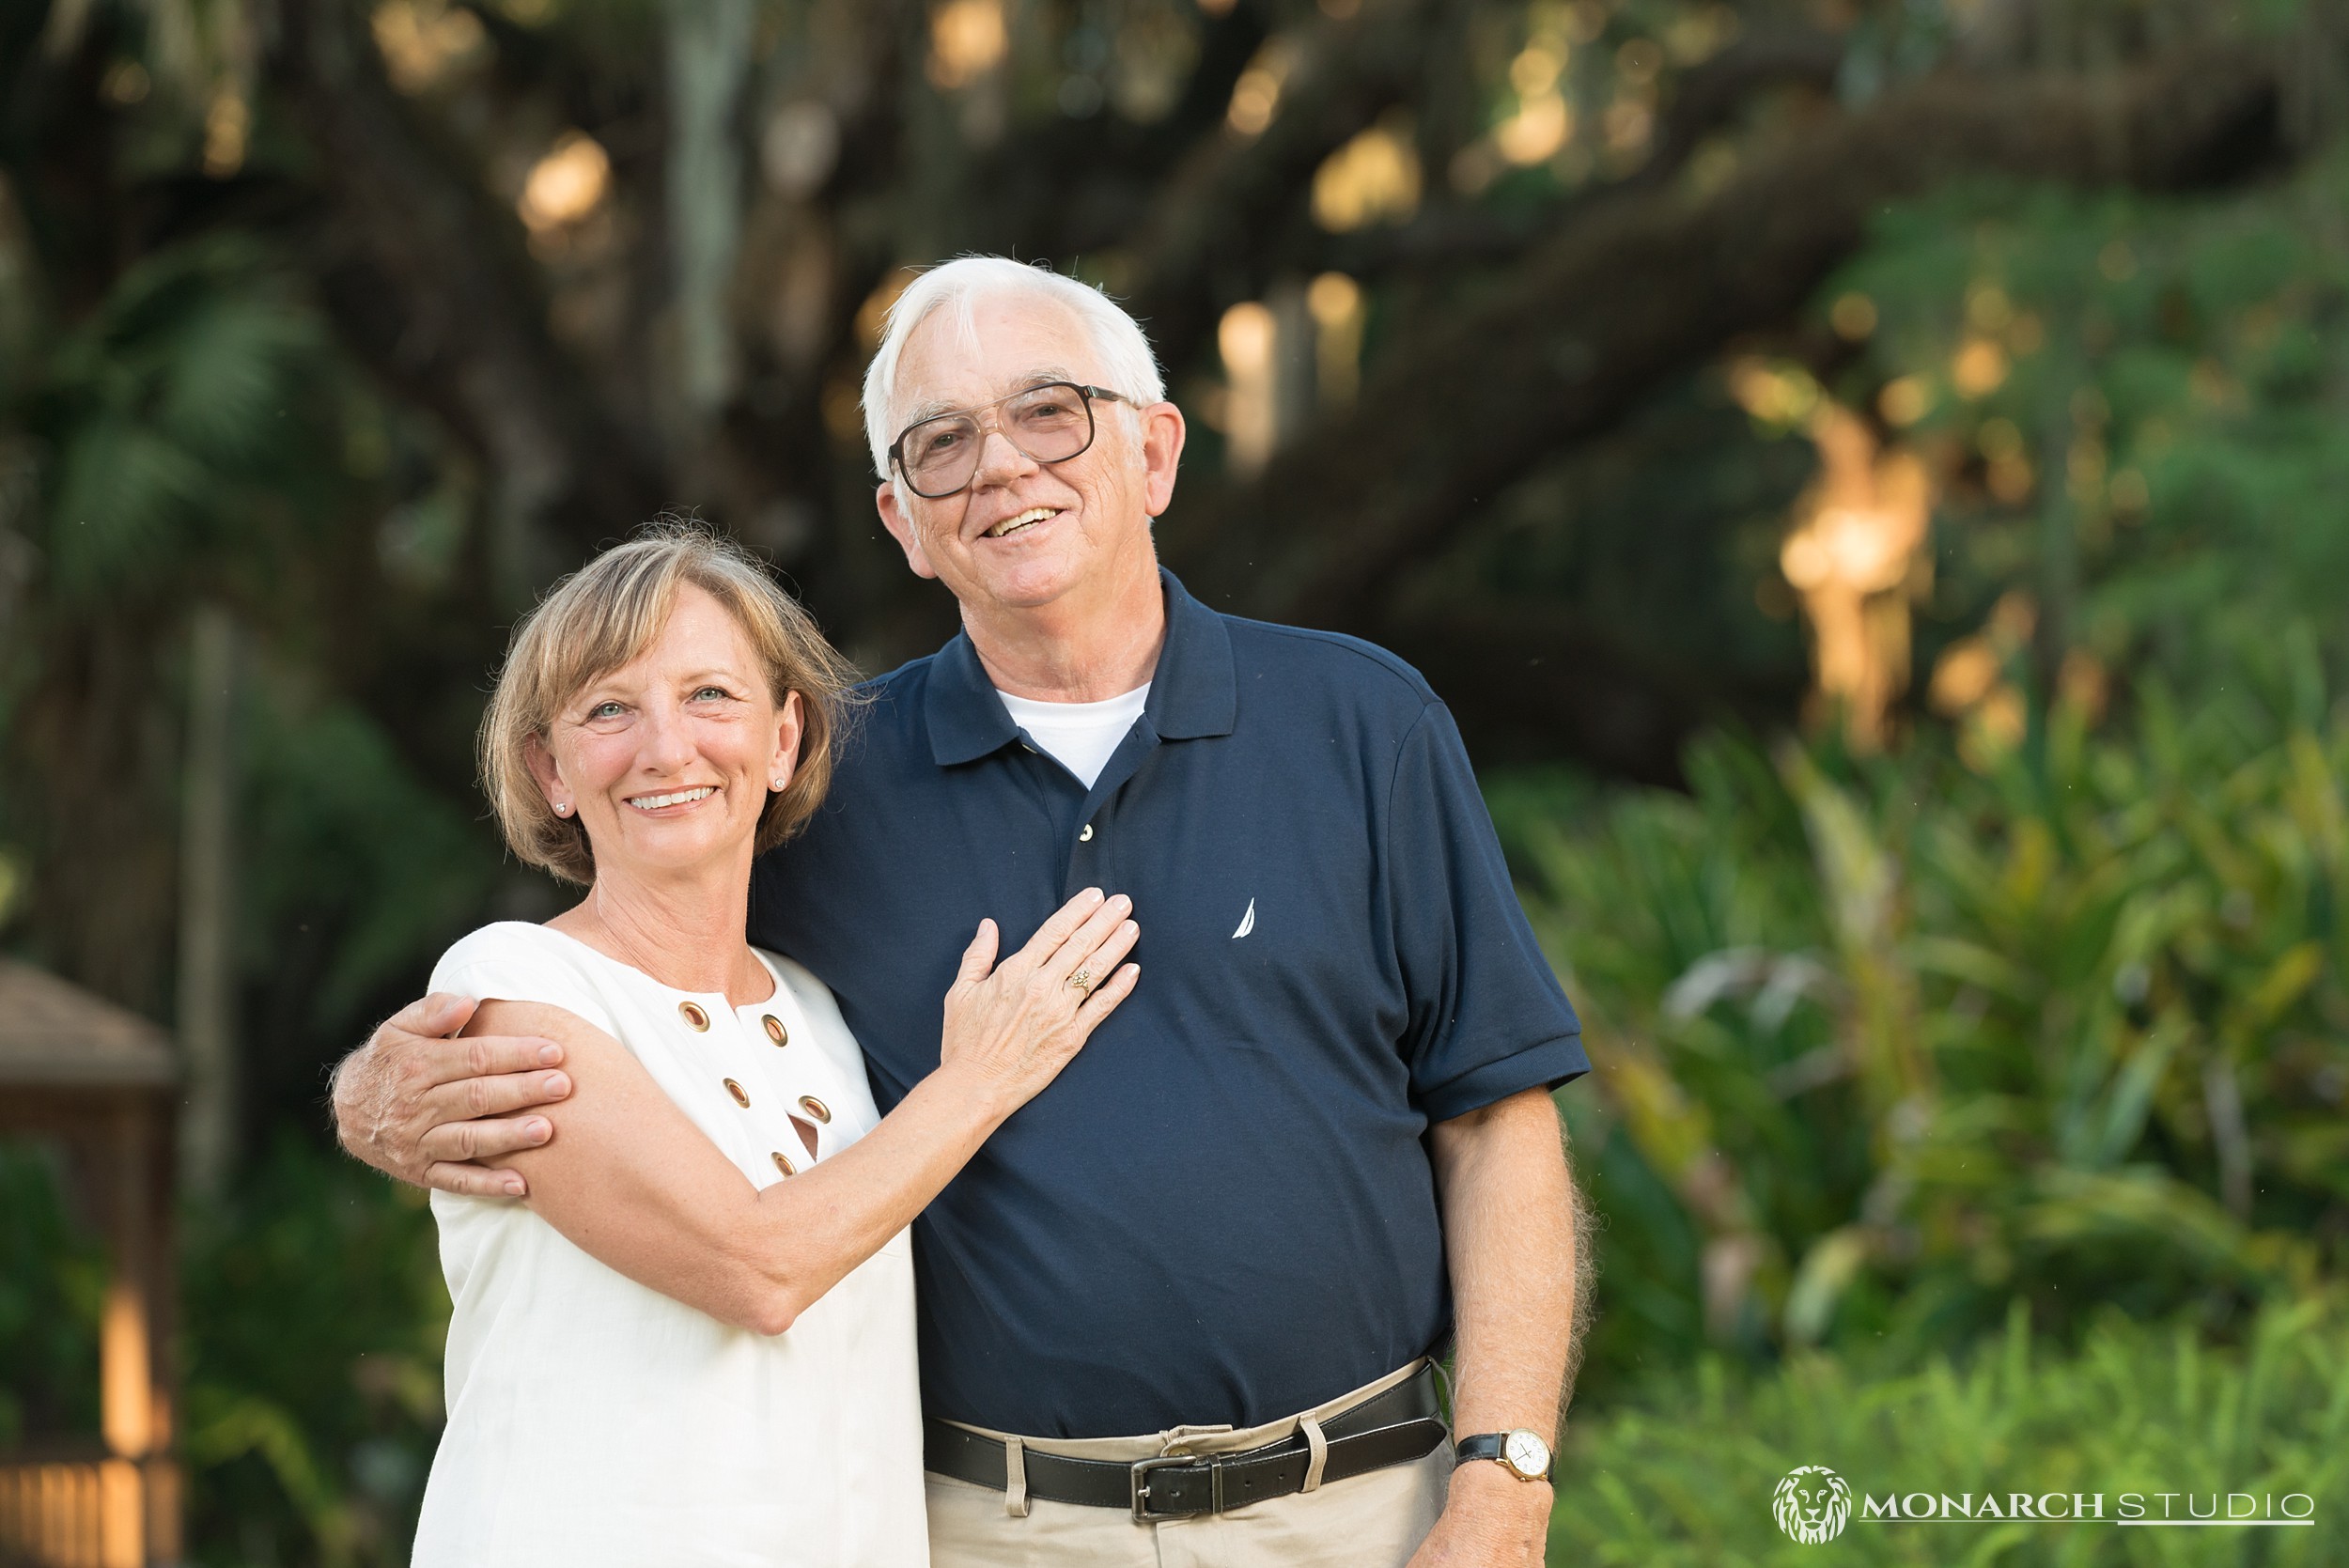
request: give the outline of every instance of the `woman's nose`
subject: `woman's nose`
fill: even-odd
[[[678,767],[691,760],[694,751],[684,714],[675,707],[663,705],[648,708],[640,733],[643,737],[640,762],[658,770]]]

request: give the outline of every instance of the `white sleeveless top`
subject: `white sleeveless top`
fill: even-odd
[[[902,1232],[773,1338],[729,1327],[627,1279],[580,1250],[520,1202],[431,1194],[453,1312],[444,1358],[448,1420],[428,1481],[412,1558],[414,1568],[920,1568],[927,1562],[910,1236]],[[878,1123],[860,1051],[826,987],[795,963],[761,953],[778,986],[770,1001],[737,1009],[722,995],[677,992],[548,926],[502,922],[462,939],[435,968],[432,990],[559,1006],[617,1039],[756,1188],[846,1148]],[[793,1123],[794,1113],[817,1128],[813,1157]]]

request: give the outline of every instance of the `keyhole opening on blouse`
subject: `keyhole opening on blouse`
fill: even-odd
[[[817,1130],[815,1126],[794,1113],[790,1119],[809,1155],[814,1157],[817,1151]]]

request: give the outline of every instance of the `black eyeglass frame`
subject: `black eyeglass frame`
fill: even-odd
[[[1067,381],[1045,381],[1022,388],[985,405],[931,415],[904,427],[887,451],[890,465],[912,492],[923,499],[942,499],[967,489],[976,478],[978,458],[974,458],[972,474],[951,489],[936,492],[923,491],[912,479],[902,451],[908,437],[925,426],[944,419],[970,418],[976,424],[978,416],[999,409],[1013,400],[1055,388],[1066,388],[1079,395],[1086,414],[1088,428],[1084,442],[1075,451],[1063,457],[1047,459],[1028,451],[1000,422],[994,427],[1018,451],[1037,463],[1061,463],[1084,455],[1097,438],[1098,425],[1091,405],[1097,398],[1141,407],[1135,400],[1108,388]]]

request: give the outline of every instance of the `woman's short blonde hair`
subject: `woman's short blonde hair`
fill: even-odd
[[[758,824],[754,848],[763,851],[786,841],[812,815],[826,793],[855,674],[822,635],[808,613],[770,577],[758,560],[725,536],[696,522],[662,519],[559,582],[517,626],[478,735],[483,784],[510,847],[519,858],[572,883],[588,884],[596,874],[592,847],[579,819],[557,815],[529,767],[529,747],[548,744],[555,715],[587,685],[633,660],[659,637],[685,584],[706,590],[731,613],[766,667],[771,696],[779,706],[794,691],[801,695],[803,723],[798,764],[786,789],[770,794]]]

